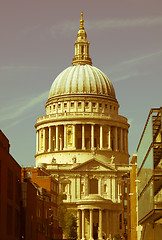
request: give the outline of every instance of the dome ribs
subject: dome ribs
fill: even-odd
[[[88,65],[88,70],[91,82],[91,89],[92,93],[91,91],[92,94],[97,94],[98,93],[97,88],[97,84],[95,80],[95,76],[92,70],[93,68]]]
[[[84,85],[85,89],[84,93],[91,93],[91,83],[89,74],[88,70],[88,65],[86,65],[87,67],[84,67],[85,71],[85,80],[84,78],[85,82],[85,87]]]
[[[72,83],[71,87],[72,87],[71,93],[76,94],[74,93],[78,93],[78,80],[79,76],[78,78],[79,74],[79,72],[80,68],[79,70],[78,66],[79,65],[75,66],[73,77],[72,82],[70,83]]]
[[[94,75],[96,80],[98,81],[96,81],[97,87],[97,91],[98,89],[97,93],[100,94],[104,94],[105,96],[105,89],[104,82],[105,82],[95,67],[93,67],[94,71]]]
[[[67,76],[69,73],[70,68],[68,68],[68,71],[64,72],[63,76],[62,74],[62,79],[60,76],[60,80],[58,85],[57,86],[57,92],[59,95],[63,95],[61,94],[65,93],[66,89],[66,85],[64,83],[67,78]]]
[[[51,87],[48,100],[56,98],[60,96],[69,95],[78,95],[80,94],[97,95],[101,97],[105,97],[110,99],[111,100],[116,101],[115,91],[112,84],[108,78],[102,71],[95,67],[87,64],[85,65],[79,65],[71,66],[66,69],[56,77]]]
[[[78,91],[79,93],[83,93],[83,87],[84,73],[84,69],[83,64],[79,69],[78,74],[79,72],[78,77],[77,81],[78,79]]]
[[[68,94],[70,94],[72,90],[72,81],[75,69],[71,66],[67,76],[67,78],[65,82],[63,83],[65,86],[66,91],[63,93]],[[66,85],[65,83],[66,82]]]

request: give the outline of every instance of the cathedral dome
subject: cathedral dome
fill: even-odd
[[[49,95],[49,100],[51,100],[54,98],[61,97],[69,95],[83,95],[96,96],[105,97],[111,100],[116,101],[117,101],[116,98],[114,89],[112,84],[108,78],[102,71],[95,67],[88,64],[82,65],[78,64],[78,65],[71,66],[67,68],[58,75],[54,81],[51,87]]]

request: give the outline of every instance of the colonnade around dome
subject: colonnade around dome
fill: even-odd
[[[94,150],[94,148],[101,149],[99,150],[118,151],[128,153],[128,130],[124,128],[120,127],[113,126],[93,123],[91,124],[86,123],[80,124],[71,124],[67,123],[62,125],[54,125],[43,127],[37,129],[37,147],[36,152],[37,154],[46,152],[57,151],[83,150]]]

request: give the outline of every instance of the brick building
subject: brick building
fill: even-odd
[[[22,177],[23,181],[30,183],[35,189],[35,192],[33,197],[34,198],[30,200],[33,202],[33,199],[36,199],[35,208],[33,208],[33,218],[36,214],[36,219],[37,239],[41,240],[56,239],[61,239],[62,237],[62,230],[59,228],[58,223],[57,209],[58,185],[57,181],[52,177],[47,174],[46,172],[39,168],[23,168],[22,171]],[[26,207],[26,213],[28,213],[28,207],[30,208],[30,205]],[[31,195],[30,193],[29,196]]]
[[[0,129],[0,240],[10,240],[8,239],[16,240],[20,239],[20,212],[21,190],[21,168],[14,158],[10,155],[9,151],[10,145],[9,146],[9,141]]]

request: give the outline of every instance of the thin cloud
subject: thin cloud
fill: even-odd
[[[151,18],[145,18],[127,19],[113,19],[115,20],[109,19],[96,21],[90,22],[88,22],[87,27],[87,29],[92,29],[97,28],[97,30],[100,29],[114,28],[129,27],[136,27],[158,25],[162,25],[162,17],[153,17]]]
[[[162,17],[160,16],[158,17],[152,17],[129,19],[109,19],[93,21],[86,21],[86,30],[94,30],[92,29],[102,30],[110,28],[116,28],[135,27],[143,27],[141,26],[149,27],[155,25],[162,25]],[[67,35],[74,31],[75,30],[76,32],[77,28],[78,30],[79,24],[78,27],[74,21],[67,21],[65,22],[51,26],[50,30],[50,34],[54,37],[55,37],[59,34]]]
[[[117,82],[125,80],[130,79],[133,77],[139,76],[140,75],[139,72],[133,72],[132,74],[132,72],[129,74],[123,75],[114,79],[114,82]]]
[[[138,71],[137,66],[135,65],[140,64],[145,64],[154,57],[162,55],[162,50],[158,50],[160,51],[150,53],[145,55],[134,58],[127,60],[121,62],[115,66],[114,65],[111,69],[111,73],[116,74],[118,74],[119,77],[115,78],[114,79],[115,82],[123,80],[136,76],[146,75],[146,73],[142,72],[142,73]],[[105,71],[106,73],[106,70]]]
[[[128,122],[131,126],[132,124],[134,121],[135,120],[131,118],[129,119],[128,117]]]
[[[61,34],[66,35],[64,34],[68,35],[67,34],[71,35],[71,32],[76,31],[78,29],[76,25],[73,21],[66,21],[66,22],[59,24],[51,26],[50,31],[50,33],[54,38],[57,37],[57,34]]]
[[[122,62],[122,64],[133,64],[131,63],[135,64],[133,63],[138,63],[146,59],[153,58],[151,57],[157,56],[162,54],[162,50],[160,50],[160,51],[149,54],[142,56],[141,56],[137,58],[132,59]]]
[[[25,112],[30,110],[31,109],[39,103],[46,100],[48,96],[49,91],[47,91],[43,93],[42,94],[37,96],[38,97],[33,98],[26,103],[19,107],[15,107],[15,106],[11,109],[14,109],[14,111],[15,112],[10,112],[6,114],[1,114],[0,122],[8,120],[15,119],[22,116]],[[7,111],[8,112],[6,108],[5,111]],[[18,110],[15,111],[15,108],[16,109]]]
[[[0,70],[5,70],[3,71],[8,70],[6,71],[11,70],[15,71],[22,70],[38,70],[42,69],[42,67],[40,66],[25,66],[21,65],[23,66],[0,66]],[[44,68],[46,67],[43,67],[43,69]]]
[[[18,125],[20,121],[21,123],[22,119],[19,119],[15,121],[10,124],[6,124],[8,125],[2,129],[5,130],[5,131],[17,125],[17,123]]]

